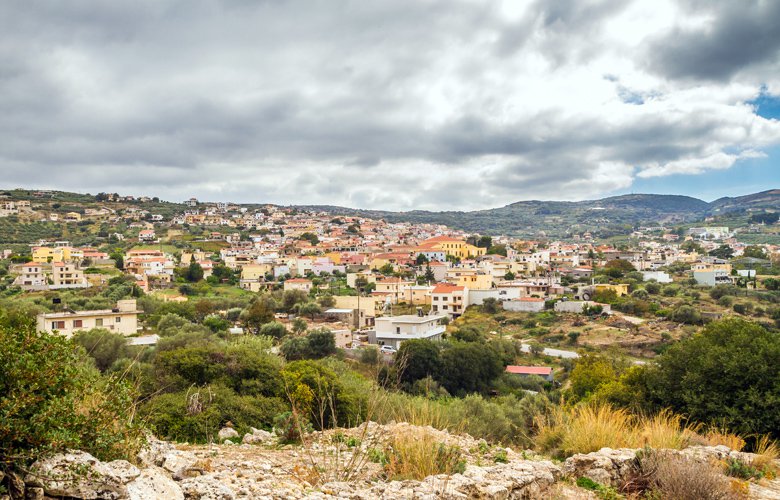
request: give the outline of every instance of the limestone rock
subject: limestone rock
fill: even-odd
[[[563,473],[571,478],[587,477],[599,483],[606,485],[618,485],[622,479],[627,478],[636,462],[636,449],[617,449],[603,448],[597,452],[573,455],[564,462]]]
[[[146,443],[137,456],[139,462],[143,467],[154,466],[161,466],[167,453],[175,449],[174,445],[168,442],[162,441],[150,434],[148,434]]]
[[[229,427],[226,427],[221,429],[218,433],[218,438],[221,440],[230,439],[239,437],[239,433],[234,429]]]
[[[251,433],[245,434],[242,440],[242,444],[269,444],[273,443],[274,439],[274,435],[270,432],[258,429],[251,428]]]
[[[251,427],[252,433],[248,433],[244,434],[244,438],[240,441],[245,444],[269,444],[273,443],[275,438],[274,435],[267,431],[260,429],[256,429],[253,427]]]
[[[217,478],[211,475],[202,476],[191,478],[181,481],[180,485],[186,499],[199,500],[234,500],[236,496],[233,490],[224,484]]]
[[[184,500],[184,495],[179,485],[168,476],[162,469],[155,467],[142,470],[140,475],[131,482],[126,485],[130,500],[164,499],[165,500]]]
[[[38,461],[33,464],[25,481],[29,485],[35,487],[42,487],[48,496],[72,497],[80,499],[118,499],[127,497],[128,493],[124,483],[129,478],[137,477],[140,473],[137,468],[124,461],[117,463],[102,463],[90,454],[80,451],[73,451],[57,455]]]
[[[162,458],[161,467],[172,474],[173,478],[178,480],[195,475],[199,472],[197,467],[198,459],[194,454],[186,451],[174,449],[166,453]]]

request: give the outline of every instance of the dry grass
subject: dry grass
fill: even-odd
[[[651,483],[651,490],[661,498],[680,500],[722,500],[739,498],[732,488],[728,479],[724,477],[716,467],[710,464],[698,462],[681,457],[669,456],[662,456],[655,454],[656,463],[652,466],[655,470],[655,474]]]
[[[617,409],[605,404],[590,404],[559,408],[549,417],[538,422],[539,431],[535,439],[536,445],[543,451],[552,453],[562,458],[578,453],[587,453],[597,451],[602,448],[638,448],[645,447],[656,448],[681,449],[687,447],[696,436],[697,427],[686,424],[680,416],[664,411],[652,417],[643,418],[634,416],[622,409]]]
[[[635,443],[640,447],[648,447],[660,449],[682,449],[690,445],[692,440],[696,437],[699,426],[690,425],[683,420],[682,416],[673,414],[670,410],[663,410],[654,416],[647,418],[643,418],[638,421],[636,427],[637,435],[639,442]]]
[[[377,408],[373,418],[377,423],[403,422],[422,427],[429,426],[441,430],[448,430],[452,432],[458,432],[462,426],[461,422],[453,425],[446,405],[439,401],[419,396],[413,397],[404,394],[388,393],[382,405]]]
[[[774,462],[780,458],[780,447],[776,441],[771,440],[768,435],[763,435],[756,441],[755,450],[756,458],[753,460],[751,465],[758,468],[771,468],[775,472]]]
[[[703,436],[705,444],[711,446],[724,445],[735,451],[739,451],[743,449],[745,445],[745,440],[738,436],[725,430],[717,428],[712,428]]]
[[[400,432],[394,436],[385,451],[387,459],[385,471],[389,480],[402,480],[411,479],[420,480],[432,475],[445,474],[449,475],[464,471],[466,462],[461,459],[461,450],[438,441],[431,433],[419,428],[414,428]]]

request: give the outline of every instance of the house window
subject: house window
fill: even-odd
[[[121,317],[116,317],[115,319],[115,323],[120,323],[121,321]]]
[[[401,329],[400,327],[396,327],[396,334],[400,334],[401,333]]]
[[[81,320],[74,320],[73,323],[73,327],[75,328],[79,328],[83,327],[83,321]]]
[[[442,308],[443,310],[447,310],[448,308],[447,304],[446,306],[445,304]]]
[[[103,325],[103,318],[97,318],[96,321],[96,327],[102,327]]]
[[[61,330],[65,328],[65,321],[53,321],[52,324],[52,329],[57,330]]]

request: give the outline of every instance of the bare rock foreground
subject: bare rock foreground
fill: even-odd
[[[473,498],[508,499],[597,498],[593,493],[573,485],[576,478],[585,477],[604,485],[618,485],[629,474],[638,450],[625,449],[619,450],[604,449],[593,453],[576,455],[559,464],[527,452],[491,446],[482,441],[429,428],[415,427],[405,423],[386,425],[369,424],[358,428],[315,433],[302,445],[279,445],[272,434],[257,429],[243,436],[227,431],[219,433],[226,445],[178,445],[151,439],[147,448],[138,455],[137,466],[125,461],[102,462],[79,450],[36,461],[24,478],[22,491],[13,492],[17,498],[133,499],[200,500],[333,498],[352,499],[462,499]],[[423,433],[439,443],[459,449],[462,465],[456,473],[431,475],[421,480],[402,479],[388,480],[385,476],[380,453],[398,433]],[[751,457],[722,446],[700,447],[671,452],[695,461],[721,460],[730,457],[747,459]],[[763,480],[749,485],[748,498],[780,499],[780,481]]]

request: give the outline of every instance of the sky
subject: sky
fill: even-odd
[[[773,0],[509,0],[505,1],[451,0],[110,0],[22,0],[0,2],[0,186],[157,196],[175,202],[194,196],[202,200],[289,204],[326,204],[386,210],[466,210],[495,207],[526,199],[581,200],[626,193],[686,194],[708,200],[780,187],[780,2]]]

